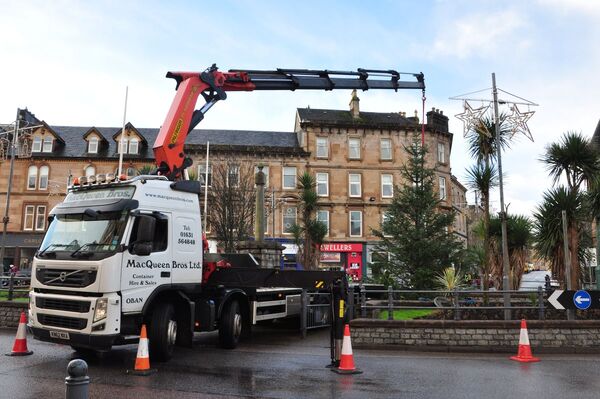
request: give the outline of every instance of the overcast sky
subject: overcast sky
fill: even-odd
[[[591,137],[600,116],[600,23],[600,2],[587,0],[509,1],[311,1],[293,2],[271,1],[172,1],[168,2],[134,1],[0,1],[2,20],[0,35],[0,123],[13,122],[17,107],[26,107],[50,125],[121,126],[125,87],[129,86],[128,120],[138,127],[160,127],[174,94],[174,82],[164,77],[167,71],[201,71],[215,62],[221,70],[291,68],[353,70],[357,68],[382,69],[424,73],[427,87],[427,109],[438,108],[450,117],[450,127],[454,137],[451,160],[452,171],[462,182],[470,162],[460,123],[453,115],[461,112],[462,104],[448,97],[491,87],[491,73],[495,71],[498,87],[540,104],[529,124],[535,143],[521,136],[503,156],[506,177],[505,196],[511,213],[531,214],[551,182],[539,160],[547,144],[558,140],[565,131],[577,131]],[[296,107],[347,109],[350,96],[346,91],[322,92],[236,92],[209,112],[199,128],[292,131]],[[391,92],[359,92],[361,110],[391,112],[421,110],[421,94],[415,91]],[[491,90],[479,95],[491,99]],[[500,207],[497,194],[491,204]]]

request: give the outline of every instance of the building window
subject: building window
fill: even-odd
[[[316,214],[316,220],[326,225],[327,229],[326,237],[327,236],[329,236],[329,211],[323,210],[318,210]]]
[[[381,159],[384,160],[391,160],[392,158],[392,149],[391,140],[389,139],[381,139],[380,144]]]
[[[38,189],[42,190],[46,190],[48,187],[48,183],[49,167],[47,166],[41,166],[39,169],[39,182]]]
[[[43,143],[43,147],[42,152],[52,152],[53,148],[53,140],[52,136],[48,135],[44,137]]]
[[[42,231],[45,229],[46,213],[46,206],[44,205],[38,205],[36,208],[35,231]]]
[[[36,134],[33,138],[32,148],[32,152],[41,152],[42,148],[42,137],[37,135]]]
[[[227,182],[227,186],[230,187],[238,187],[239,185],[239,177],[240,169],[239,165],[229,165],[228,169]]]
[[[296,187],[296,167],[284,167],[283,170],[283,189],[295,189]]]
[[[389,174],[385,174],[381,175],[381,188],[382,198],[392,198],[393,196],[393,175]]]
[[[292,226],[297,223],[296,222],[297,208],[295,207],[288,207],[283,209],[283,233],[286,234],[290,234]]]
[[[28,169],[27,189],[30,190],[35,190],[38,176],[38,167],[34,165],[31,165]]]
[[[328,173],[316,173],[316,183],[317,195],[321,197],[326,197],[329,195],[328,192]]]
[[[352,197],[361,197],[361,175],[359,174],[349,174],[349,196]]]
[[[445,177],[441,177],[440,175],[439,180],[439,194],[440,200],[446,200],[446,181]]]
[[[24,215],[23,222],[23,230],[28,231],[42,231],[45,229],[46,217],[46,205],[25,205]]]
[[[124,137],[123,136],[122,140],[120,136],[117,143],[117,149],[118,147],[117,153],[121,153],[126,154],[127,152],[128,144],[128,140]]]
[[[319,158],[328,158],[328,139],[323,137],[317,137],[316,140],[316,157]]]
[[[26,205],[25,208],[24,221],[23,225],[23,229],[27,231],[32,231],[34,226],[35,210],[35,206],[33,205]]]
[[[350,138],[349,141],[349,159],[360,159],[361,155],[361,142],[359,138]]]
[[[98,138],[94,136],[95,137],[91,137],[88,143],[88,153],[92,153],[96,154],[98,151],[98,146],[99,142]]]
[[[96,174],[95,167],[93,166],[87,166],[84,171],[85,177],[94,176]]]
[[[269,167],[267,166],[263,166],[262,171],[265,176],[265,187],[268,187],[269,185]],[[255,166],[255,170],[254,168],[255,174],[258,173],[258,166]]]
[[[388,213],[386,212],[388,211],[383,211],[381,215],[381,229],[383,233],[384,237],[392,237],[390,236],[392,235],[388,234],[389,228],[388,226],[386,230],[386,222],[387,224],[390,218]]]
[[[128,145],[129,150],[129,154],[138,154],[138,144],[139,142],[137,138],[133,138],[129,140],[129,147]]]
[[[438,143],[437,146],[437,154],[438,162],[441,163],[445,163],[445,147],[444,143]]]
[[[212,168],[209,164],[208,169],[208,176],[207,178],[206,169],[206,163],[200,163],[198,166],[198,180],[201,182],[202,186],[206,186],[206,177],[208,180],[208,186],[210,187],[212,184]]]
[[[349,213],[350,227],[350,236],[353,237],[358,237],[362,236],[362,211],[350,211]]]

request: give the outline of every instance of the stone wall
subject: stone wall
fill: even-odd
[[[519,343],[520,321],[464,321],[430,320],[394,321],[361,319],[356,319],[350,323],[352,334],[352,345],[357,348],[384,348],[460,352],[516,352]],[[600,353],[600,320],[556,321],[544,321],[532,320],[527,323],[530,342],[534,352],[551,353]]]
[[[0,301],[0,329],[4,328],[11,329],[15,329],[18,325],[21,312],[27,312],[28,306],[28,302],[18,302]]]

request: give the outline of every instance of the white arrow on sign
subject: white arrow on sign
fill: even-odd
[[[590,298],[588,297],[577,296],[575,299],[576,303],[580,305],[584,302],[589,302],[590,300]]]
[[[562,310],[566,309],[557,301],[560,296],[564,291],[565,290],[555,290],[548,299],[548,300],[552,306],[556,309]]]

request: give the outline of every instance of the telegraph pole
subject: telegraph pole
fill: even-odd
[[[10,165],[7,188],[5,211],[3,219],[3,229],[2,236],[0,244],[0,261],[2,264],[2,273],[4,269],[5,244],[6,242],[7,227],[9,220],[10,194],[11,196],[13,174],[14,172],[14,168],[15,154],[18,142],[18,136],[20,117],[21,113],[19,107],[17,110],[17,114],[11,147],[11,156]]]
[[[509,260],[509,255],[507,239],[507,215],[505,211],[504,201],[502,168],[501,155],[501,145],[500,134],[501,134],[499,117],[498,102],[498,93],[496,85],[495,73],[492,73],[492,83],[494,114],[495,136],[498,169],[499,177],[500,211],[502,242],[503,277],[503,299],[505,308],[504,313],[505,320],[511,320],[510,299],[510,292],[509,275],[510,271]]]

